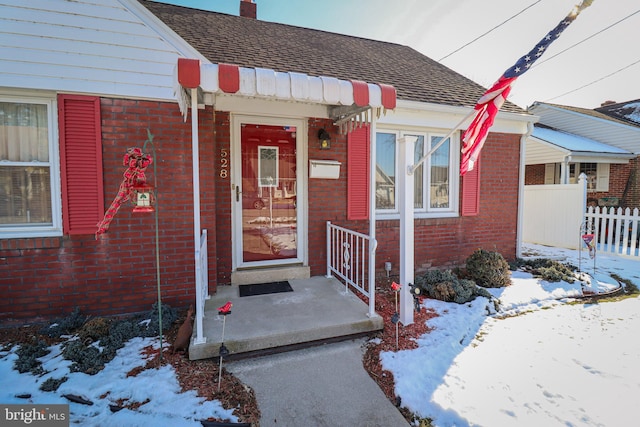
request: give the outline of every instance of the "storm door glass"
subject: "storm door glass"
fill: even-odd
[[[243,263],[291,259],[297,257],[297,211],[296,188],[296,143],[295,128],[290,126],[277,126],[242,124],[241,130],[242,184],[241,190],[242,208],[242,249]]]

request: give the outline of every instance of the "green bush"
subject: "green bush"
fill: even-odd
[[[416,279],[416,285],[419,286],[424,294],[432,298],[447,302],[454,302],[461,304],[474,300],[478,296],[483,296],[491,299],[489,292],[484,289],[477,287],[474,281],[463,279],[459,279],[452,271],[431,270]]]
[[[50,337],[57,338],[63,335],[71,335],[84,324],[87,319],[86,316],[81,315],[79,307],[76,307],[70,315],[62,319],[60,319],[54,322],[47,327],[42,329],[41,333]]]
[[[511,283],[511,278],[509,265],[501,254],[497,252],[490,252],[482,249],[478,249],[466,259],[466,272],[469,279],[475,281],[477,285],[489,288],[497,288],[509,286]]]
[[[21,373],[30,372],[35,375],[39,375],[44,373],[41,362],[37,359],[51,353],[46,343],[41,340],[36,340],[31,344],[22,344],[16,353],[19,358],[13,363],[16,370]]]
[[[42,329],[41,333],[53,337],[76,334],[78,339],[68,341],[64,344],[62,353],[64,358],[73,362],[70,367],[71,372],[83,372],[90,375],[94,375],[103,369],[105,365],[115,357],[118,350],[123,347],[127,341],[135,337],[151,337],[158,336],[160,329],[158,304],[154,303],[149,312],[124,319],[114,319],[96,318],[89,320],[87,316],[83,316],[78,307],[68,316],[53,323],[49,326]],[[44,342],[37,345],[24,346],[18,351],[20,356],[15,367],[22,372],[30,371],[36,373],[43,373],[40,363],[35,359],[42,356],[44,350],[48,351]],[[163,331],[169,330],[177,318],[177,310],[166,304],[162,304],[162,325]],[[55,382],[45,387],[56,387]]]
[[[565,281],[572,284],[575,280],[574,272],[578,269],[574,266],[569,264],[564,264],[557,261],[544,258],[538,258],[530,260],[525,260],[518,258],[514,264],[518,268],[544,280],[551,282]]]
[[[78,335],[80,339],[83,343],[90,342],[98,341],[102,337],[108,335],[111,322],[107,319],[100,317],[89,320],[78,330]]]
[[[64,377],[58,379],[50,378],[45,381],[41,384],[39,388],[41,391],[52,392],[57,390],[61,384],[67,381],[68,377],[64,376]]]

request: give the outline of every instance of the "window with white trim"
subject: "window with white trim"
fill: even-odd
[[[568,163],[568,183],[573,184],[577,183],[580,174],[584,173],[587,178],[587,192],[605,192],[609,191],[609,181],[610,165],[607,163],[584,162],[586,163]],[[545,164],[545,184],[558,184],[562,183],[562,163]]]
[[[414,171],[414,212],[416,216],[452,216],[457,215],[458,207],[458,182],[457,177],[458,165],[457,139],[449,138]],[[392,217],[398,213],[398,192],[396,176],[399,170],[398,147],[398,139],[405,136],[412,136],[417,138],[414,147],[414,161],[416,162],[433,147],[437,145],[445,135],[431,132],[391,131],[380,130],[376,135],[376,211],[383,217],[387,214]]]
[[[54,101],[46,98],[8,97],[0,97],[0,238],[61,235],[61,222],[59,180],[56,140],[55,136]]]

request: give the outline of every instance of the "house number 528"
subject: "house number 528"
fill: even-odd
[[[226,179],[228,176],[228,166],[229,164],[228,153],[227,149],[222,148],[220,152],[220,172],[219,174],[221,178]]]

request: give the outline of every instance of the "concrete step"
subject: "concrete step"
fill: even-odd
[[[244,297],[239,297],[238,286],[219,287],[216,294],[207,301],[203,329],[206,342],[202,344],[191,344],[188,354],[191,360],[218,357],[224,328],[224,344],[231,355],[278,349],[304,344],[312,344],[319,341],[350,337],[381,330],[384,322],[380,316],[369,317],[367,305],[335,279],[318,276],[307,279],[289,279],[293,292]],[[217,309],[230,300],[233,305],[230,315],[219,316]]]

